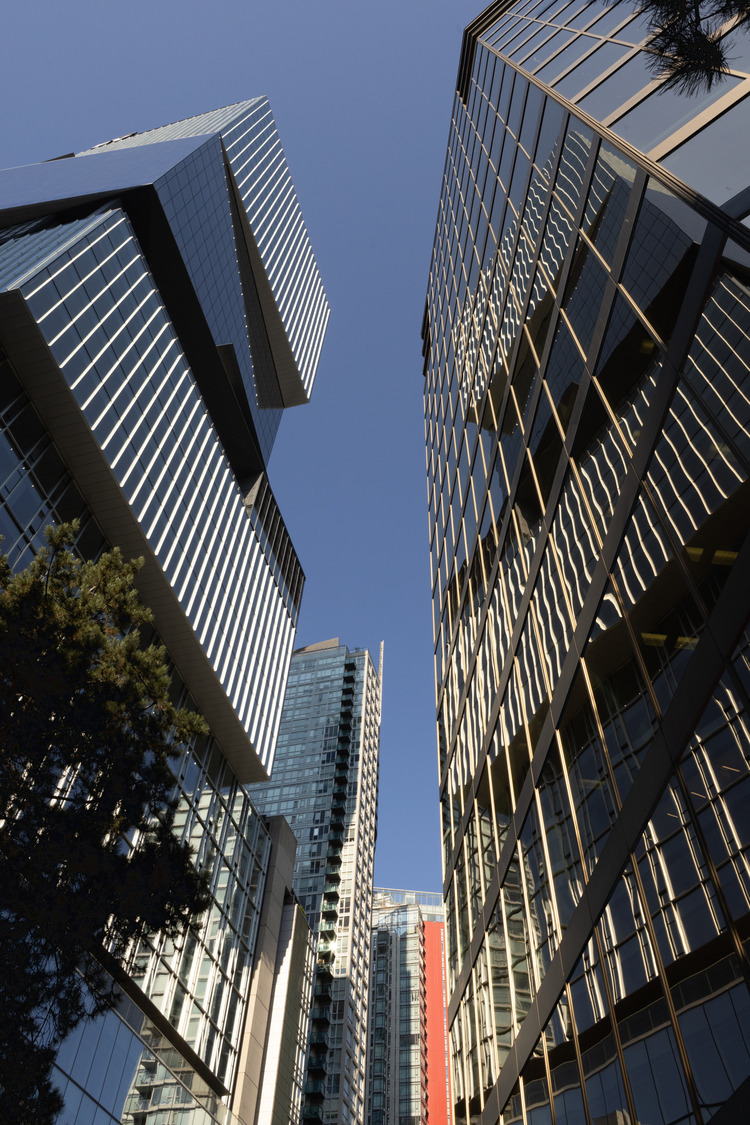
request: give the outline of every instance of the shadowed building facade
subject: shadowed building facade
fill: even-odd
[[[317,941],[317,949],[304,1090],[303,1121],[364,1125],[366,1102],[366,1056],[373,869],[377,819],[382,659],[382,644],[377,671],[367,650],[350,650],[336,639],[297,649],[292,657],[271,781],[252,788],[252,800],[262,813],[286,817],[298,841],[293,887]]]
[[[43,542],[45,526],[79,519],[78,551],[91,558],[109,544],[145,561],[137,584],[170,657],[175,702],[200,709],[210,727],[175,764],[176,832],[196,850],[196,864],[210,873],[212,904],[196,930],[181,941],[145,941],[131,952],[118,1013],[79,1028],[59,1052],[56,1080],[66,1099],[65,1121],[148,1123],[169,1118],[184,1125],[231,1119],[227,1106],[243,1104],[243,1121],[252,1122],[262,1077],[242,1042],[248,1028],[258,1037],[273,1011],[273,971],[259,991],[258,935],[272,971],[280,940],[298,965],[305,963],[306,922],[289,898],[295,843],[285,824],[264,822],[252,805],[245,785],[269,776],[304,577],[264,470],[284,408],[309,399],[328,317],[327,303],[268,102],[259,97],[158,129],[118,139],[81,154],[0,173],[0,530],[12,567],[23,567]],[[276,998],[289,1009],[310,1007],[303,974],[297,990],[285,986]],[[251,990],[263,995],[268,1018],[247,1020]]]
[[[423,323],[426,427],[453,1094],[456,1123],[694,1123],[742,1120],[750,1087],[750,961],[748,637],[750,606],[750,262],[748,169],[731,142],[750,119],[747,37],[738,32],[729,76],[692,100],[660,86],[649,70],[646,21],[628,5],[536,0],[491,5],[464,33]]]

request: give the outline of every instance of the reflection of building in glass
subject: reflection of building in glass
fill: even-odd
[[[284,819],[276,816],[262,826],[270,863],[260,879],[255,904],[261,901],[252,965],[244,998],[246,1013],[231,1112],[214,1073],[169,1024],[166,1018],[131,978],[122,977],[123,995],[116,1014],[83,1025],[64,1041],[57,1057],[58,1079],[66,1093],[65,1121],[86,1122],[93,1103],[107,1108],[106,1120],[128,1125],[248,1125],[280,1125],[301,1120],[303,1063],[307,1040],[314,958],[313,939],[299,904],[290,892],[296,841]]]
[[[465,32],[424,319],[425,394],[453,1091],[457,1123],[699,1122],[743,1119],[750,1080],[750,932],[748,664],[750,463],[750,237],[741,221],[750,211],[746,168],[725,143],[749,106],[750,78],[743,68],[694,101],[659,89],[646,70],[643,19],[626,6],[541,1],[529,4],[494,3]]]
[[[259,933],[283,933],[283,887],[289,888],[294,854],[283,862],[283,831],[263,822],[248,799],[246,784],[269,775],[304,577],[264,472],[283,408],[308,400],[327,320],[327,304],[268,102],[259,98],[142,134],[134,134],[76,156],[0,173],[0,402],[2,456],[0,529],[12,566],[23,566],[42,542],[46,524],[80,519],[79,550],[93,557],[109,542],[145,560],[138,584],[172,663],[175,700],[202,710],[211,728],[176,763],[177,830],[197,851],[196,863],[211,873],[212,906],[195,932],[176,942],[157,939],[133,950],[123,988],[123,1012],[80,1028],[59,1051],[57,1079],[66,1099],[65,1121],[153,1121],[152,1109],[174,1097],[170,1120],[185,1124],[227,1118],[227,1108],[255,1078],[244,1045]]]
[[[364,1123],[366,1049],[373,864],[376,831],[382,649],[377,672],[367,650],[351,650],[333,640],[298,649],[292,657],[271,782],[251,788],[253,801],[263,813],[285,815],[298,841],[293,887],[318,939],[304,1093],[303,1121]]]
[[[375,888],[373,902],[368,1049],[368,1125],[419,1125],[429,1119],[432,1125],[450,1122],[445,1004],[444,909],[441,894]]]

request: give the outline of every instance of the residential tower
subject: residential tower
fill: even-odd
[[[298,842],[293,886],[318,942],[307,1058],[303,1120],[364,1125],[366,1100],[366,1056],[373,872],[376,833],[382,663],[382,646],[377,670],[367,650],[351,650],[332,639],[297,650],[292,657],[271,781],[252,788],[252,798],[259,811],[286,816]]]
[[[374,890],[370,990],[370,1022],[368,1036],[368,1125],[449,1125],[450,1115],[445,983],[444,908],[441,894],[378,888]]]

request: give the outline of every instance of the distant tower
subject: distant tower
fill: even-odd
[[[421,1125],[429,1120],[430,1125],[450,1125],[445,983],[444,910],[441,894],[376,888],[373,897],[373,909],[368,1046],[368,1125]]]
[[[367,650],[351,650],[333,640],[297,650],[292,657],[271,781],[251,788],[256,808],[269,815],[282,813],[288,820],[298,840],[294,888],[318,940],[305,1089],[304,1121],[364,1123],[366,1048],[373,864],[376,833],[382,654],[377,672]]]

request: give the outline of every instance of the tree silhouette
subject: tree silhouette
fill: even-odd
[[[125,561],[117,549],[92,562],[83,562],[71,550],[75,526],[47,531],[48,545],[23,572],[14,575],[0,555],[0,964],[0,1122],[41,1125],[54,1121],[62,1102],[49,1077],[58,1044],[82,1020],[110,1009],[117,1000],[115,986],[96,955],[122,960],[133,940],[162,931],[176,936],[208,905],[207,882],[193,867],[191,849],[173,836],[174,777],[169,764],[192,735],[206,729],[200,716],[174,707],[169,699],[170,679],[162,647],[141,643],[141,630],[149,625],[152,615],[139,601],[133,582],[141,563]]]
[[[651,69],[654,76],[666,78],[665,86],[692,95],[710,89],[724,78],[731,62],[734,37],[750,20],[750,0],[647,0],[640,10],[649,17],[649,28],[654,34],[648,45],[651,52]],[[735,21],[730,33],[725,31],[728,21]]]

